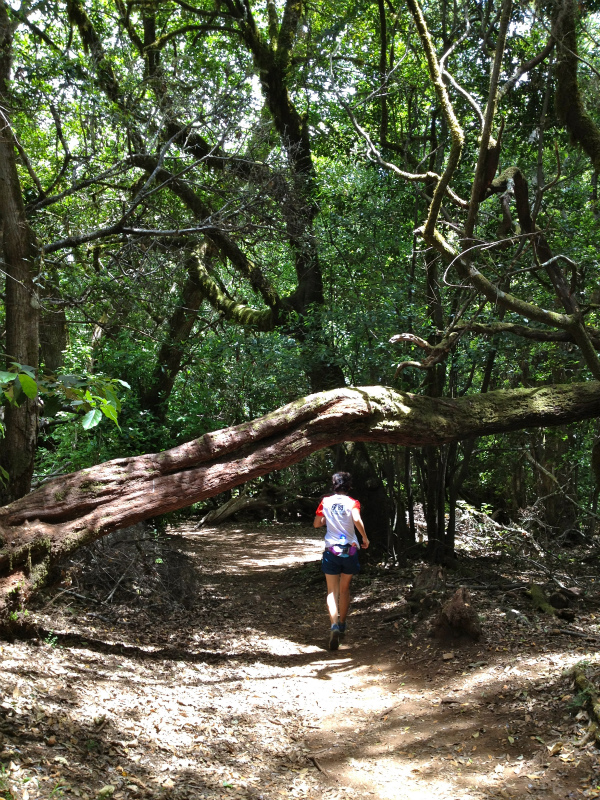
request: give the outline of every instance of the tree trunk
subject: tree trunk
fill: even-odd
[[[180,371],[185,350],[204,298],[194,267],[195,263],[194,259],[188,259],[186,280],[182,289],[179,302],[168,322],[168,328],[158,353],[155,367],[148,385],[142,393],[141,398],[142,407],[151,412],[160,424],[165,424],[169,401],[176,379]],[[213,255],[206,243],[196,255],[208,263]]]
[[[427,559],[432,564],[447,564],[453,557],[453,549],[449,550],[445,540],[446,459],[445,448],[425,447],[423,451],[426,485],[424,511],[427,528]],[[444,327],[443,309],[440,296],[437,253],[429,251],[426,257],[426,290],[427,314],[436,331],[442,331]],[[441,398],[446,384],[446,370],[444,364],[438,364],[429,370],[427,377],[427,394],[433,398]],[[433,345],[439,344],[441,336],[438,332],[429,337],[429,343]],[[432,125],[432,145],[435,141],[435,125]]]
[[[349,471],[353,478],[353,495],[361,504],[361,514],[367,534],[374,549],[380,552],[387,549],[390,523],[390,502],[382,481],[376,471],[370,458],[366,445],[362,442],[347,442],[340,447],[335,449],[335,470]]]
[[[0,0],[0,104],[2,108],[0,130],[0,218],[2,226],[3,269],[6,275],[6,353],[8,365],[14,361],[37,369],[39,353],[39,313],[40,305],[34,283],[37,248],[33,234],[26,219],[17,169],[14,136],[9,117],[10,105],[10,92],[9,88],[12,54],[12,30],[5,3]],[[6,431],[0,454],[0,464],[9,474],[8,484],[0,486],[0,502],[5,503],[22,496],[30,490],[38,432],[38,402],[21,396],[19,405],[8,405],[5,414]]]
[[[68,329],[64,303],[61,298],[57,270],[52,270],[50,281],[46,282],[43,292],[43,308],[41,312],[39,325],[40,351],[40,357],[42,364],[42,369],[47,373],[57,374],[61,369],[64,363],[64,355],[68,342]],[[52,299],[62,301],[57,306]]]
[[[43,584],[52,565],[80,547],[112,531],[153,516],[185,507],[252,479],[298,462],[314,451],[350,440],[433,446],[466,438],[530,427],[553,425],[600,416],[600,382],[507,391],[451,400],[412,395],[384,387],[347,388],[316,394],[300,399],[257,420],[212,433],[161,453],[118,459],[54,480],[0,510],[0,618]]]

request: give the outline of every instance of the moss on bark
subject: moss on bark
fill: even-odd
[[[542,588],[536,584],[532,584],[528,592],[536,609],[553,616],[556,616],[556,610],[549,602]]]
[[[556,42],[558,57],[556,73],[556,85],[555,104],[558,118],[568,131],[573,142],[580,145],[589,157],[596,171],[600,170],[600,129],[585,109],[578,81],[578,63],[577,20],[578,12],[575,0],[559,0],[555,7],[553,23],[553,36]]]

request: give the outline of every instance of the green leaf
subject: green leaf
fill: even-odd
[[[85,430],[87,430],[97,426],[102,418],[102,414],[100,410],[96,408],[91,410],[85,414],[82,421],[82,425]]]
[[[62,402],[60,397],[56,395],[50,395],[44,400],[43,415],[45,417],[54,417],[62,407]]]
[[[58,376],[57,381],[59,383],[66,387],[75,387],[82,386],[86,385],[86,381],[82,379],[75,375],[62,375],[62,374]]]
[[[24,373],[33,379],[35,376],[35,372],[34,368],[27,366],[29,365],[24,365],[17,362],[11,362],[13,366],[14,366],[18,369],[20,373]]]
[[[120,403],[116,394],[109,386],[106,386],[104,390],[107,401],[112,406],[118,411],[120,406]]]
[[[9,372],[5,371],[0,371],[0,383],[8,383],[12,381],[16,378],[16,374],[14,373]]]
[[[28,374],[21,373],[18,377],[19,382],[24,393],[29,399],[34,399],[38,393],[38,389],[36,381]]]
[[[103,413],[116,424],[118,425],[118,417],[116,409],[111,405],[102,405],[99,410]]]

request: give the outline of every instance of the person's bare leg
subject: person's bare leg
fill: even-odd
[[[340,575],[334,575],[326,574],[327,590],[327,605],[332,625],[338,623],[338,606],[340,591]]]
[[[341,574],[340,578],[338,611],[339,615],[339,623],[345,623],[350,603],[350,584],[353,576],[350,574]]]

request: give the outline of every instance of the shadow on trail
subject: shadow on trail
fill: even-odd
[[[437,800],[540,797],[566,799],[590,769],[588,755],[562,759],[548,755],[553,736],[566,738],[565,701],[570,686],[562,671],[580,657],[580,650],[547,650],[545,662],[516,637],[499,653],[498,631],[488,624],[491,641],[455,652],[447,662],[441,648],[381,621],[402,591],[393,576],[367,572],[353,581],[354,603],[347,638],[338,652],[328,652],[324,578],[318,569],[323,537],[309,529],[278,527],[245,530],[239,526],[201,530],[180,525],[170,543],[178,552],[169,566],[169,581],[176,582],[178,564],[185,579],[185,603],[148,605],[142,595],[128,608],[128,593],[110,595],[116,600],[86,606],[83,600],[65,593],[37,615],[46,646],[16,643],[13,660],[4,660],[0,683],[5,696],[0,732],[12,731],[9,746],[42,767],[54,782],[67,779],[90,793],[110,783],[126,798],[137,796],[221,800],[226,796],[274,800],[283,796],[318,799],[337,790],[345,797],[404,800],[435,796]],[[574,743],[565,744],[565,757],[574,751]]]
[[[279,666],[283,669],[312,664],[315,660],[315,653],[302,653],[286,655],[277,655],[267,650],[244,650],[219,652],[212,650],[189,651],[173,648],[147,649],[139,646],[117,642],[110,642],[100,638],[93,638],[88,635],[42,629],[38,629],[38,633],[41,637],[54,639],[53,646],[76,650],[121,656],[133,659],[162,662],[187,662],[195,664],[206,664],[217,665],[221,663],[242,662],[246,663],[259,662]],[[330,654],[329,665],[317,671],[317,676],[325,680],[329,679],[329,672],[335,671],[337,662],[350,660],[348,650]],[[24,640],[28,640],[32,637],[28,635]],[[24,671],[20,669],[19,674],[23,675]]]

